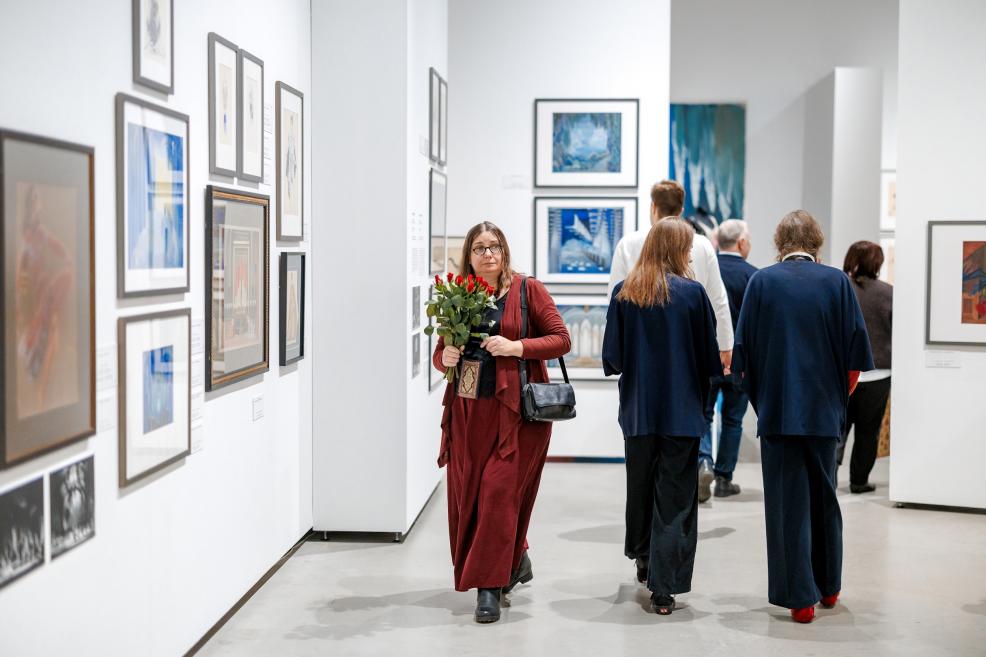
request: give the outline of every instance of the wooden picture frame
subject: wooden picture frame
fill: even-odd
[[[279,345],[279,361],[281,366],[289,365],[303,359],[305,355],[304,351],[306,254],[302,252],[282,252],[279,257],[279,324],[280,328]],[[296,281],[291,283],[291,272],[296,272]],[[296,305],[292,313],[292,299]]]
[[[300,241],[304,239],[304,97],[301,92],[278,80],[275,85],[276,119],[275,133],[276,140],[277,239]]]
[[[133,81],[150,89],[170,95],[174,93],[174,0],[132,0],[132,35]],[[153,13],[162,3],[167,5],[165,11]]]

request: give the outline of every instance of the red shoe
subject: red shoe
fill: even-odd
[[[822,596],[820,603],[824,608],[829,609],[835,606],[837,602],[841,592],[836,592],[835,594],[827,596]]]
[[[792,609],[790,610],[792,618],[795,622],[805,624],[810,623],[814,620],[815,614],[814,607],[805,607],[807,608]]]

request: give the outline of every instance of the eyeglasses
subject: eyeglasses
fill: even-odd
[[[499,256],[502,254],[503,250],[502,246],[498,244],[494,245],[488,246],[478,246],[471,249],[472,253],[476,256],[483,256],[487,250],[494,256]]]

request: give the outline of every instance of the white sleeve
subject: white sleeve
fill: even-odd
[[[717,340],[720,351],[729,351],[733,349],[734,338],[726,289],[722,280],[717,258],[710,242],[704,237],[701,241],[696,236],[696,243],[701,243],[701,256],[705,261],[705,280],[701,282],[705,287],[716,317]]]
[[[610,299],[616,285],[625,279],[629,272],[630,267],[629,258],[626,248],[626,237],[620,239],[615,248],[612,263],[607,295]]]

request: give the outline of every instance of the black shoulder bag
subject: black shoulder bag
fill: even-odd
[[[521,391],[521,413],[523,420],[547,422],[567,420],[576,417],[574,389],[569,381],[563,357],[558,358],[565,382],[561,383],[528,383],[526,359],[518,359]],[[528,318],[528,311],[526,287],[527,277],[521,279],[520,290],[521,316],[521,339],[527,338]]]

